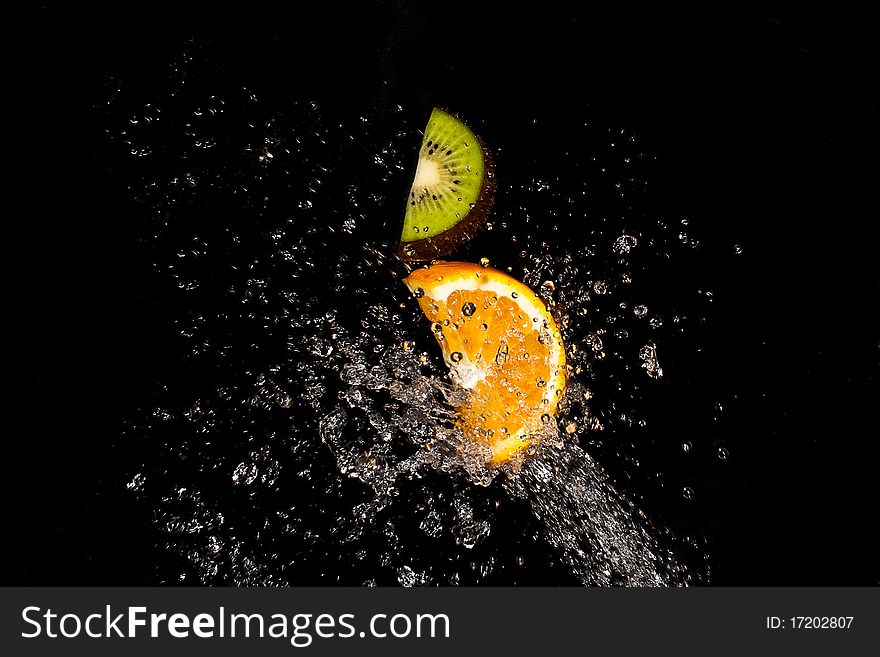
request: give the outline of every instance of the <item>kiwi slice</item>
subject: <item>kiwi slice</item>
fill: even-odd
[[[477,232],[483,225],[491,207],[494,185],[494,176],[490,159],[478,137],[460,120],[446,111],[434,108],[424,133],[415,174],[408,198],[404,223],[398,255],[405,260],[428,260],[448,255]]]

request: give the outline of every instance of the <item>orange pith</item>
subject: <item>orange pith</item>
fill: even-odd
[[[561,336],[553,318],[542,301],[531,289],[503,272],[476,264],[459,262],[436,262],[429,267],[414,271],[404,281],[417,298],[422,310],[430,322],[454,381],[468,391],[467,399],[457,409],[459,427],[468,439],[487,445],[491,450],[490,466],[507,462],[549,430],[565,389],[565,354]]]

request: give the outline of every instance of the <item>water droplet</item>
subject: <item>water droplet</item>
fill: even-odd
[[[519,295],[518,294],[516,291],[512,291],[514,292],[511,292],[511,298],[513,299],[517,299]]]
[[[623,234],[616,239],[612,246],[613,251],[618,254],[628,254],[633,248],[637,246],[638,240],[633,236]]]
[[[470,302],[466,302],[462,307],[462,312],[464,316],[471,316],[476,312],[476,307],[474,303]]]
[[[719,447],[717,453],[719,460],[726,462],[729,458],[729,450],[724,447]]]
[[[739,244],[735,244],[734,247],[734,253],[737,255],[741,255],[743,251],[743,247]]]
[[[682,490],[682,497],[687,500],[693,500],[695,496],[694,490],[690,487],[685,486]]]
[[[489,266],[490,265],[490,261],[487,257],[482,257],[480,260],[480,265],[485,268]]]
[[[645,369],[649,376],[655,379],[662,379],[663,371],[657,358],[656,346],[652,343],[648,343],[639,350],[639,357],[642,362],[641,367]]]
[[[550,422],[551,417],[550,415],[545,413],[546,414],[541,415],[541,422],[545,424]]]
[[[688,454],[692,450],[693,444],[689,441],[685,441],[682,445],[682,449],[684,453]]]
[[[252,463],[242,462],[233,470],[232,479],[233,483],[238,485],[240,484],[249,485],[254,482],[258,475],[258,471],[256,465]]]
[[[140,491],[143,487],[144,483],[146,479],[142,473],[138,473],[133,476],[130,482],[126,484],[126,488],[131,491]]]
[[[451,359],[454,363],[458,363],[463,359],[463,355],[461,352],[456,351],[452,353],[450,357]]]
[[[488,327],[486,323],[482,323],[484,324],[481,324],[480,329],[481,331],[485,331],[489,328]]]
[[[419,287],[414,292],[414,296],[417,298],[421,298],[423,297],[425,293],[423,289]]]

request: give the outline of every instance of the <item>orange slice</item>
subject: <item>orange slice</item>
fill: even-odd
[[[455,383],[467,391],[467,398],[457,409],[459,426],[467,438],[491,448],[490,466],[506,463],[553,429],[552,421],[565,390],[565,350],[559,329],[542,300],[527,286],[501,271],[471,263],[438,261],[426,268],[416,270],[403,281],[417,298],[422,311],[432,323],[432,328]]]

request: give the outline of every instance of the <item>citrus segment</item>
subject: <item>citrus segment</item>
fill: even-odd
[[[455,382],[468,392],[466,399],[457,409],[459,426],[468,439],[488,446],[491,450],[490,466],[504,463],[536,441],[539,436],[551,430],[552,422],[565,388],[565,354],[561,335],[552,316],[538,296],[524,284],[498,270],[470,263],[456,262],[436,262],[429,267],[416,270],[403,281],[417,298],[421,309],[432,324],[432,330]]]

